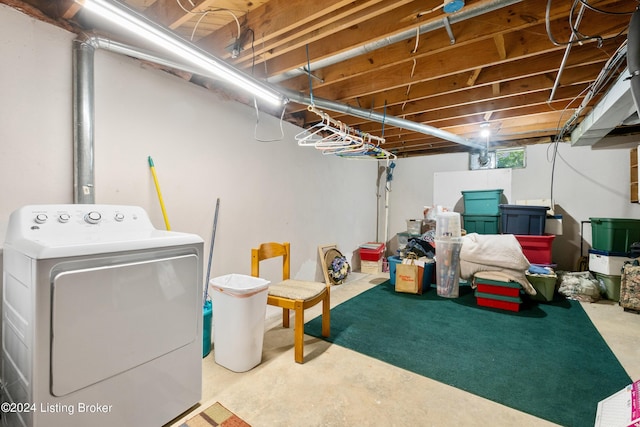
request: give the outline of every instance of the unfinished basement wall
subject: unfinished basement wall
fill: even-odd
[[[262,241],[290,241],[292,246],[292,276],[302,279],[321,279],[316,247],[321,244],[336,244],[348,257],[353,255],[360,243],[376,239],[376,162],[352,161],[323,155],[312,148],[296,146],[295,135],[302,130],[288,123],[281,124],[285,136],[280,135],[280,120],[261,112],[258,125],[255,110],[164,72],[142,65],[136,60],[98,50],[95,56],[95,160],[96,203],[129,204],[145,207],[157,229],[165,226],[147,159],[153,159],[172,230],[198,234],[204,239],[207,257],[217,197],[221,199],[211,276],[231,273],[250,274],[250,248]],[[11,211],[26,204],[73,203],[72,90],[72,41],[75,35],[28,17],[4,5],[0,5],[0,103],[0,242],[4,241],[5,228]],[[267,279],[275,279],[277,267],[268,265],[262,272]],[[262,139],[279,139],[274,142],[256,142],[255,135]]]
[[[590,217],[621,218],[640,218],[640,204],[629,202],[629,148],[611,148],[571,147],[568,143],[558,144],[558,153],[556,159],[553,196],[556,214],[563,214],[563,235],[555,238],[553,244],[553,258],[559,269],[573,271],[580,256],[581,237],[580,230],[582,221],[588,221]],[[433,174],[437,172],[468,171],[468,154],[462,153],[418,158],[398,159],[392,186],[390,222],[390,239],[397,233],[406,230],[406,219],[420,217],[423,206],[433,204]],[[512,169],[511,196],[510,204],[518,200],[551,198],[551,180],[553,144],[541,144],[526,147],[527,164],[524,169]],[[582,244],[585,256],[591,244],[591,226],[585,223]]]

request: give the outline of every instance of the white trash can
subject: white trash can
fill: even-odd
[[[216,363],[235,372],[246,372],[261,363],[269,280],[238,274],[228,274],[210,280],[212,295],[214,358]]]

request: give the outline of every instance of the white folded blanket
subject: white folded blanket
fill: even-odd
[[[495,235],[483,235],[475,233],[471,233],[463,237],[463,242],[460,254],[460,264],[461,278],[468,280],[477,272],[486,271],[497,271],[501,272],[514,281],[519,283],[528,294],[535,295],[536,291],[527,279],[525,273],[530,268],[530,263],[524,255],[520,244],[513,234]]]

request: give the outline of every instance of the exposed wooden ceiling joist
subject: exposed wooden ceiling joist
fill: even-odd
[[[467,0],[461,11],[447,16],[441,8],[442,0],[322,0],[120,0],[128,6],[186,39],[257,78],[268,78],[285,88],[322,98],[436,127],[466,138],[474,138],[482,123],[489,122],[497,132],[492,136],[494,145],[529,144],[552,140],[579,104],[611,56],[625,41],[631,14],[637,6],[637,0],[589,0],[578,30],[582,35],[599,36],[604,40],[590,39],[571,47],[551,103],[549,96],[556,82],[567,48],[552,42],[546,28],[557,41],[566,42],[571,36],[572,8],[579,10],[579,1],[552,1],[547,22],[547,1]],[[384,131],[388,147],[401,155],[424,155],[470,150],[437,137],[386,125]],[[77,20],[79,5],[72,0],[0,0],[12,7],[31,10],[30,14],[74,31],[91,31],[90,23]],[[336,118],[372,134],[381,135],[383,127],[380,122],[334,113]],[[298,124],[312,124],[318,118],[306,112],[306,106],[292,102],[287,106],[285,118]],[[214,81],[200,78],[192,81],[218,89]],[[442,23],[446,18],[455,37],[454,43]],[[595,95],[581,116],[602,96],[602,91]],[[611,75],[617,75],[625,65],[620,63]],[[303,72],[310,63],[313,77]]]

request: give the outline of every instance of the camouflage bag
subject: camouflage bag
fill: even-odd
[[[626,310],[640,311],[640,266],[627,263],[623,267],[621,281],[620,297],[619,302],[622,307]]]

